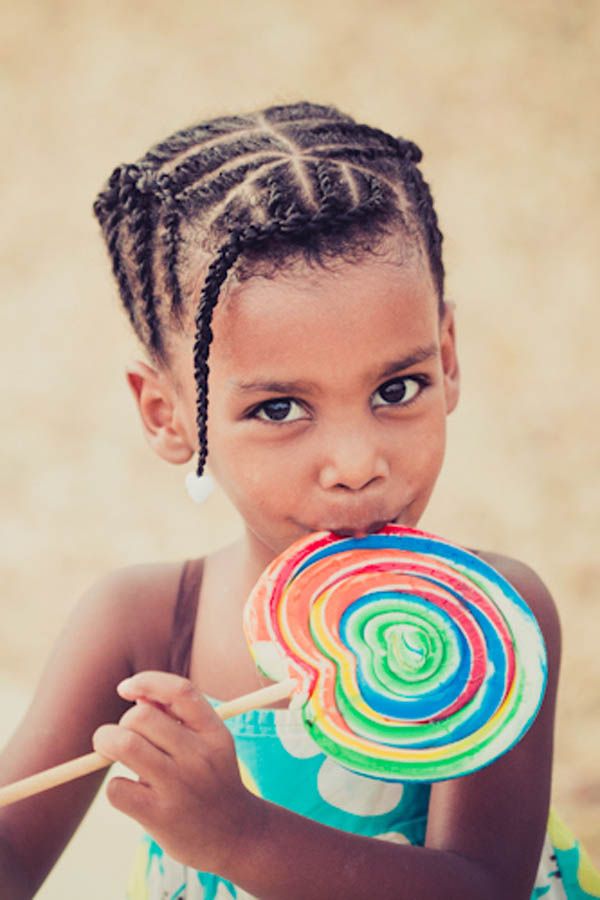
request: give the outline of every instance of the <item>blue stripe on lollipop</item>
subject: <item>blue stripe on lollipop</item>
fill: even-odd
[[[379,714],[408,722],[420,721],[433,717],[450,704],[467,685],[472,661],[471,649],[461,631],[445,610],[436,607],[436,611],[458,646],[458,654],[459,663],[434,689],[425,691],[415,696],[401,695],[402,685],[398,683],[399,695],[382,694],[381,689],[374,688],[368,674],[365,670],[360,655],[356,655],[357,664],[356,677],[361,695],[367,704]],[[414,607],[430,608],[432,603],[416,595],[399,592],[395,595],[390,590],[371,592],[353,601],[342,614],[339,627],[340,639],[351,652],[356,653],[349,634],[349,626],[352,615],[362,608],[379,600],[397,599],[404,609],[404,601],[409,600]]]

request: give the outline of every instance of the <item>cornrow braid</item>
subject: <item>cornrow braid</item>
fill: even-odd
[[[148,340],[151,351],[160,356],[162,352],[162,336],[157,309],[158,305],[154,290],[153,255],[154,230],[153,211],[154,199],[151,192],[151,185],[144,178],[141,171],[128,172],[128,179],[122,190],[130,215],[130,233],[133,244],[132,248],[137,267],[141,290],[144,317],[148,330]]]
[[[445,273],[442,256],[442,249],[443,235],[439,227],[437,216],[429,187],[422,174],[415,165],[406,166],[405,183],[417,218],[424,223],[424,228],[427,251],[431,272],[439,298],[443,299]]]
[[[183,129],[150,149],[141,160],[141,164],[152,168],[163,163],[168,162],[192,147],[198,147],[216,139],[246,130],[254,124],[251,118],[231,116],[232,117],[224,117]]]
[[[341,253],[356,258],[374,248],[394,229],[398,229],[426,256],[441,308],[443,303],[444,277],[442,237],[429,188],[418,167],[423,155],[415,143],[353,120],[333,107],[304,103],[273,106],[250,115],[221,117],[183,129],[151,148],[136,164],[117,166],[93,207],[102,228],[121,298],[133,327],[157,364],[170,364],[165,331],[184,328],[190,306],[195,316],[194,369],[197,387],[198,471],[202,472],[207,457],[208,361],[212,336],[212,317],[223,285],[234,268],[238,277],[249,277],[266,262],[274,272],[298,255],[317,263]],[[210,262],[199,298],[190,295],[197,280],[197,268],[207,256]]]
[[[176,193],[192,181],[197,181],[209,175],[233,160],[238,160],[255,155],[259,151],[273,153],[274,145],[273,136],[266,134],[237,139],[227,146],[212,146],[201,152],[186,156],[184,160],[169,173],[169,181],[172,191]],[[285,145],[281,144],[279,148],[282,153],[286,150]]]
[[[213,337],[212,326],[212,315],[219,298],[220,291],[232,266],[240,254],[241,236],[235,232],[220,250],[209,267],[203,288],[196,320],[196,333],[193,350],[194,370],[197,392],[197,424],[199,443],[199,453],[196,473],[201,476],[207,459],[208,446],[206,430],[207,426],[208,396],[208,377],[209,373],[208,354]]]
[[[277,105],[265,109],[262,114],[267,121],[275,123],[288,123],[298,121],[317,121],[321,119],[339,122],[355,122],[351,117],[342,113],[336,107],[310,103],[305,101],[297,104]]]
[[[179,279],[177,275],[180,235],[179,231],[180,225],[180,218],[176,205],[169,196],[165,201],[166,211],[164,218],[164,234],[163,241],[165,276],[166,287],[171,299],[172,317],[181,322],[183,299]]]
[[[120,244],[120,225],[125,211],[119,202],[119,188],[122,172],[122,167],[117,167],[113,172],[109,180],[107,190],[98,196],[94,204],[94,212],[104,231],[107,247],[112,264],[113,273],[117,281],[122,301],[131,321],[132,326],[137,333],[134,299],[124,267]]]

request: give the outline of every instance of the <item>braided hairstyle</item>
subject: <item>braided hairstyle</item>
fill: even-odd
[[[317,262],[343,254],[356,254],[375,247],[392,226],[401,228],[426,255],[441,309],[444,275],[441,251],[442,238],[429,188],[417,166],[423,156],[416,144],[356,122],[333,107],[304,103],[272,107],[250,115],[217,118],[180,131],[155,146],[136,163],[117,166],[94,203],[94,213],[101,224],[121,298],[136,333],[156,362],[167,363],[166,330],[183,326],[190,272],[200,249],[211,259],[205,279],[195,311],[194,369],[197,388],[197,421],[199,440],[198,474],[202,473],[207,455],[208,356],[212,337],[212,315],[224,283],[233,269],[239,277],[249,277],[265,262],[278,270],[294,256]]]

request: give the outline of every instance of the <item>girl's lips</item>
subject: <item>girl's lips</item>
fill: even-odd
[[[387,525],[396,521],[395,517],[394,519],[377,520],[364,525],[329,525],[320,527],[316,530],[327,531],[334,533],[337,537],[360,537],[380,531]]]

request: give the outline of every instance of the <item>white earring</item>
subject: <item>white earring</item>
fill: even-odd
[[[185,479],[185,483],[187,491],[191,499],[196,503],[201,504],[205,502],[207,498],[211,495],[215,488],[215,483],[212,477],[208,474],[198,476],[194,471],[187,473]]]

